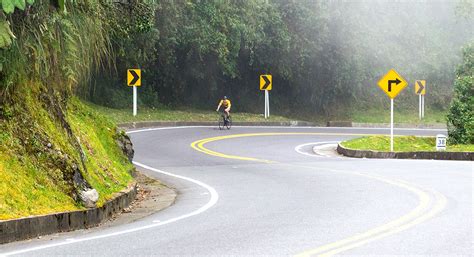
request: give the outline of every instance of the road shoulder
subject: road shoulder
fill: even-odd
[[[131,223],[135,221],[146,217],[165,209],[174,204],[177,196],[177,191],[158,180],[150,177],[139,171],[137,171],[135,177],[137,184],[137,197],[127,208],[123,209],[121,213],[116,215],[111,219],[104,223],[102,227],[108,227]]]

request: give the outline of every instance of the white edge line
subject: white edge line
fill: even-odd
[[[241,128],[259,128],[266,129],[270,128],[279,129],[336,129],[351,130],[349,129],[356,130],[390,130],[390,128],[363,127],[318,127],[286,126],[239,126],[237,125],[232,127]],[[140,129],[136,130],[132,130],[125,132],[128,134],[160,130],[177,129],[200,128],[212,128],[217,126],[177,126],[173,127],[159,127]],[[419,128],[394,128],[394,131],[433,131],[446,132],[446,129],[439,129],[425,128],[427,129]]]
[[[318,145],[329,144],[338,143],[338,141],[329,141],[325,142],[315,142],[302,144],[295,147],[294,150],[300,154],[301,154],[313,157],[332,157],[327,155],[321,154],[312,154],[306,153],[302,151],[301,152],[301,148],[309,145]]]
[[[312,148],[312,152],[317,155],[320,155],[331,158],[342,158],[339,155],[333,156],[327,154],[321,153],[317,150],[321,149],[317,147],[320,147],[330,145],[336,145],[336,149],[337,147],[337,145],[341,142],[334,141],[332,142],[326,142],[325,144],[321,144],[313,146]]]
[[[212,207],[217,203],[219,197],[217,191],[212,187],[200,181],[187,177],[171,173],[156,169],[138,162],[133,162],[133,164],[146,169],[169,176],[185,180],[196,184],[207,189],[211,196],[209,201],[204,205],[198,209],[192,212],[173,218],[153,224],[120,231],[96,236],[74,239],[75,240],[67,239],[62,242],[48,244],[30,248],[0,254],[0,256],[7,256],[24,253],[49,248],[65,245],[81,242],[99,239],[109,237],[115,236],[138,231],[161,226],[171,223],[194,216],[202,213],[206,211]]]

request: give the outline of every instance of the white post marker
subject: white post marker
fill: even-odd
[[[391,117],[390,134],[391,138],[390,139],[390,151],[393,152],[393,144],[394,146],[393,139],[393,135],[394,119],[394,102],[393,98],[389,99],[391,100]]]
[[[136,116],[137,114],[137,86],[133,86],[132,89],[133,87],[133,116]]]
[[[437,134],[436,139],[436,150],[439,151],[445,151],[446,149],[446,136],[442,134]]]

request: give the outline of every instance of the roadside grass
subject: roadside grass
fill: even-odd
[[[134,117],[131,109],[117,109],[101,106],[87,102],[86,105],[117,123],[148,121],[180,121],[203,122],[216,121],[220,115],[215,112],[189,108],[174,109],[166,108],[139,108],[138,115]],[[320,115],[299,115],[298,118],[285,117],[280,115],[272,115],[266,120],[262,114],[243,113],[241,112],[232,113],[233,120],[243,122],[287,121],[296,120],[302,120],[311,121],[323,126],[330,120],[349,120],[356,123],[390,123],[390,114],[389,110],[380,109],[374,108],[366,110],[362,110],[355,108],[355,110],[342,116],[337,116],[329,119]],[[419,120],[417,111],[401,110],[395,110],[394,117],[395,123],[406,123],[418,125],[441,124],[446,125],[446,111],[434,110],[425,110],[425,119]]]
[[[173,110],[165,108],[139,108],[137,116],[133,117],[131,109],[115,109],[101,106],[90,103],[87,103],[87,105],[103,115],[106,116],[116,123],[135,122],[142,121],[179,121],[202,122],[217,121],[220,115],[214,111],[207,111],[194,109],[178,110]],[[233,121],[244,122],[282,121],[289,121],[290,119],[282,116],[272,115],[266,120],[262,114],[241,113],[237,112],[235,113],[231,113]]]
[[[414,110],[405,110],[407,109],[398,110],[394,109],[394,123],[426,124],[446,124],[446,119],[447,111],[438,110],[434,109],[425,109],[425,117],[420,121],[418,114],[418,109]],[[381,109],[373,108],[366,110],[354,110],[350,115],[353,122],[362,123],[390,123],[390,109]]]
[[[404,136],[394,136],[394,151],[399,152],[424,151],[436,151],[435,146],[435,137],[426,137]],[[368,136],[345,141],[341,143],[344,147],[357,150],[387,151],[386,152],[390,151],[390,136]],[[454,152],[474,152],[474,144],[469,144],[465,145],[447,145],[447,151]]]
[[[71,197],[72,181],[67,178],[67,171],[59,169],[65,163],[72,164],[73,160],[80,160],[78,151],[73,147],[67,134],[60,124],[54,120],[39,102],[30,88],[24,92],[23,104],[15,107],[21,116],[17,117],[13,116],[10,120],[0,120],[0,220],[4,220],[60,212],[85,209]],[[87,172],[82,173],[84,177],[99,193],[98,207],[127,186],[133,181],[130,171],[133,167],[115,143],[115,125],[105,117],[83,104],[78,99],[73,99],[69,104],[66,116],[86,155]],[[46,141],[53,145],[50,149],[45,145]]]

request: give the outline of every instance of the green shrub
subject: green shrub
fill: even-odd
[[[474,104],[474,89],[473,85],[474,77],[474,41],[464,49],[463,56],[463,63],[457,70],[456,74],[454,98],[453,98],[447,118],[448,120],[448,127],[449,141],[450,143],[465,144],[474,144],[474,116],[473,112]]]

